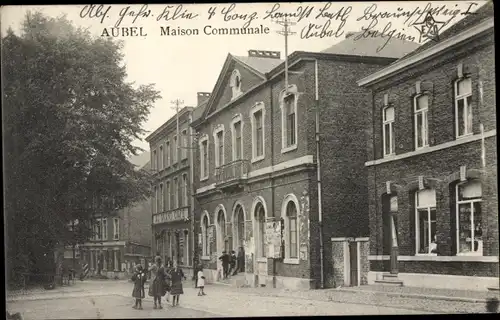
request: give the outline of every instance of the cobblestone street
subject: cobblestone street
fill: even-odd
[[[84,281],[63,289],[14,296],[8,295],[7,310],[11,312],[22,312],[24,319],[113,318],[148,318],[163,317],[167,318],[186,317],[245,316],[281,316],[304,315],[358,315],[401,314],[449,313],[460,313],[485,312],[484,303],[433,300],[386,296],[360,290],[360,292],[342,292],[334,289],[296,292],[267,288],[238,288],[221,285],[210,285],[206,287],[207,297],[198,297],[191,281],[186,282],[184,288],[185,294],[181,296],[180,306],[174,308],[167,304],[163,310],[153,310],[152,298],[148,297],[143,302],[144,310],[135,310],[131,308],[133,301],[130,295],[133,286],[125,281]]]

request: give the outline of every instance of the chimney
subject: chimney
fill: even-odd
[[[210,93],[208,92],[197,92],[197,104],[198,106],[202,104],[204,102],[209,99]]]
[[[356,34],[358,32],[352,31],[348,32],[347,31],[345,38],[346,39]]]
[[[255,50],[249,50],[248,52],[248,56],[251,57],[267,58],[280,59],[280,53],[279,51],[275,51]]]

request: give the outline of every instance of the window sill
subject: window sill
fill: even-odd
[[[468,133],[460,136],[456,136],[456,140],[458,140],[470,137],[471,136],[473,136],[473,133]]]
[[[259,257],[261,258],[257,258],[256,261],[260,263],[268,262],[267,261],[267,257]]]
[[[202,260],[206,260],[204,261],[210,260],[210,256],[201,256],[200,259]]]
[[[300,260],[297,258],[286,258],[282,261],[286,264],[292,264],[296,265],[300,264]]]
[[[200,178],[200,182],[207,181],[209,177],[208,176],[204,176],[206,177]]]
[[[292,151],[297,149],[297,144],[292,145],[287,147],[282,148],[281,151],[282,154]]]
[[[426,145],[421,147],[417,147],[416,146],[415,151],[419,151],[424,150],[430,147],[428,146],[430,145]]]
[[[390,153],[392,154],[387,154],[382,157],[385,159],[394,157],[397,155],[394,153]]]
[[[252,158],[251,162],[252,164],[263,160],[265,159],[264,155],[258,157]]]
[[[483,255],[482,253],[478,252],[468,252],[466,253],[457,253],[456,256],[465,256],[478,257],[482,257]]]
[[[437,253],[416,253],[415,256],[429,257],[436,256],[437,256]]]

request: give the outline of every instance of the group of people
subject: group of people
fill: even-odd
[[[237,257],[236,253],[233,249],[229,254],[224,250],[219,258],[222,263],[223,273],[223,279],[227,279],[231,275],[235,275],[239,272],[244,272],[245,256],[243,247],[240,247]]]
[[[182,270],[177,263],[172,264],[170,261],[165,265],[162,264],[162,260],[160,256],[156,256],[153,264],[147,270],[151,273],[151,280],[148,292],[148,295],[153,297],[154,301],[154,309],[162,309],[162,297],[166,296],[166,301],[169,302],[169,296],[172,295],[172,306],[175,306],[179,304],[179,297],[183,292],[182,279],[187,280]],[[145,291],[144,287],[147,277],[146,273],[142,265],[138,265],[132,278],[134,285],[132,295],[136,300],[133,309],[142,309],[142,301],[145,297]]]

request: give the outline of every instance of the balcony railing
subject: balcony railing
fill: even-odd
[[[246,178],[248,172],[249,164],[248,160],[236,160],[229,163],[223,165],[215,169],[215,173],[218,186],[219,185],[229,183],[233,181],[237,183]]]

